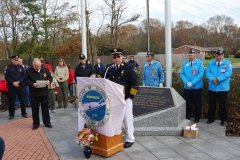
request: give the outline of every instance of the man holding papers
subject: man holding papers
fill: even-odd
[[[32,108],[33,127],[32,128],[33,130],[37,129],[40,125],[39,112],[39,103],[41,103],[41,107],[43,120],[45,127],[52,128],[53,126],[51,125],[49,113],[48,98],[48,86],[52,81],[52,77],[47,68],[41,67],[41,63],[40,59],[36,58],[35,57],[32,64],[33,66],[26,71],[25,78],[26,83],[29,87],[30,91],[30,101]]]

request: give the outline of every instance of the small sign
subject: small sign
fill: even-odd
[[[137,117],[141,116],[155,112],[169,108],[174,107],[174,104],[170,88],[149,87],[148,87],[139,87],[139,89],[136,96],[134,97],[133,102],[133,113],[134,117]]]

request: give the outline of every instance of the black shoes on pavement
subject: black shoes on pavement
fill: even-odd
[[[28,115],[27,114],[23,114],[22,117],[24,118],[28,118]]]
[[[135,143],[131,142],[133,143],[129,142],[125,142],[124,147],[125,148],[129,148]]]
[[[34,126],[33,125],[32,130],[35,130],[40,127],[38,126]]]
[[[210,120],[210,119],[205,123],[210,124],[214,122],[214,120]]]
[[[10,120],[14,119],[14,116],[9,116],[9,120]]]
[[[49,125],[45,125],[45,127],[49,128],[53,128],[53,127],[50,123]]]

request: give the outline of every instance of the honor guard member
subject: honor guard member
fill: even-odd
[[[23,66],[18,64],[18,56],[15,55],[10,57],[11,59],[11,64],[8,65],[6,70],[5,71],[5,78],[7,82],[8,90],[9,108],[9,120],[13,119],[15,114],[15,108],[14,108],[16,96],[17,95],[20,101],[21,107],[21,113],[24,118],[26,118],[28,117],[26,111],[26,109],[24,101],[24,71],[25,73]]]
[[[49,113],[49,106],[48,101],[49,103],[48,90],[48,85],[52,82],[52,78],[51,74],[48,69],[42,66],[41,67],[41,62],[39,58],[34,58],[33,60],[32,67],[27,70],[25,75],[25,79],[26,83],[29,87],[30,93],[30,100],[32,111],[33,126],[32,129],[35,130],[40,126],[39,111],[39,104],[41,104],[42,115],[42,119],[45,126],[45,127],[52,128],[53,126],[51,125]],[[36,82],[38,81],[43,82],[47,84],[40,84]]]
[[[125,141],[124,148],[128,148],[132,146],[134,142],[135,138],[133,134],[134,134],[133,117],[133,103],[132,101],[138,90],[138,83],[136,73],[133,66],[127,63],[123,62],[122,49],[116,49],[118,48],[114,49],[110,50],[112,56],[113,62],[113,63],[107,66],[106,69],[105,74],[105,78],[106,78],[114,82],[124,86],[125,98],[126,101],[124,117],[124,124],[126,136]]]
[[[154,60],[154,53],[152,52],[147,52],[147,62],[144,66],[142,72],[142,82],[143,86],[150,86],[163,87],[164,77],[164,72],[160,62]]]
[[[213,122],[214,122],[215,118],[216,106],[216,101],[218,98],[219,110],[219,116],[221,120],[221,121],[220,125],[224,125],[224,123],[227,119],[228,118],[227,111],[227,104],[228,94],[230,87],[230,78],[232,74],[232,69],[231,62],[227,60],[224,59],[224,56],[222,51],[221,50],[217,50],[215,54],[216,59],[209,62],[207,67],[206,70],[206,75],[208,82],[209,106],[208,115],[208,119],[207,123],[209,124]]]
[[[190,49],[189,52],[188,56],[188,60],[187,60],[182,63],[182,67],[180,72],[180,76],[182,81],[184,85],[184,98],[186,102],[186,119],[190,120],[191,116],[192,107],[191,103],[193,99],[194,102],[195,108],[195,118],[194,122],[197,123],[198,123],[201,117],[202,111],[202,94],[203,80],[202,80],[204,73],[204,67],[202,61],[196,58],[195,57],[195,53],[196,53],[194,49]]]

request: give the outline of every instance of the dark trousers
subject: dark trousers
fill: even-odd
[[[33,126],[38,126],[40,125],[39,112],[39,105],[41,102],[42,117],[44,125],[48,125],[52,124],[50,122],[49,110],[48,101],[49,101],[48,99],[48,95],[41,97],[32,97],[31,95],[30,100],[30,101],[32,109]]]
[[[15,112],[15,103],[16,95],[17,95],[20,101],[21,107],[21,113],[22,115],[26,114],[26,109],[24,101],[24,88],[22,86],[16,87],[14,87],[10,86],[9,88],[8,86],[8,91],[9,107],[9,116],[14,116]]]
[[[190,89],[184,89],[184,98],[186,102],[186,118],[189,119],[191,118],[192,104],[191,106],[192,99],[193,99],[195,107],[195,119],[198,120],[201,118],[202,110],[202,89],[194,89],[188,90]]]
[[[208,116],[209,120],[214,120],[215,118],[216,106],[216,102],[218,98],[219,110],[219,116],[221,120],[226,120],[228,118],[227,113],[227,103],[228,95],[228,91],[218,91],[220,92],[210,91],[209,89],[208,93],[209,97],[209,105]]]
[[[73,84],[68,84],[68,88],[70,96],[73,96]]]

